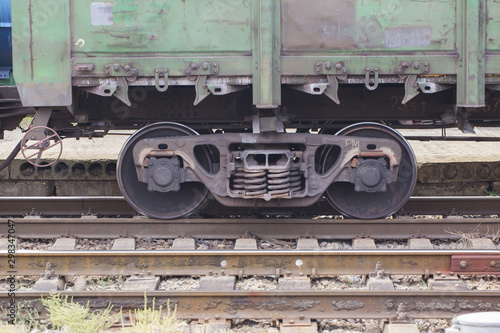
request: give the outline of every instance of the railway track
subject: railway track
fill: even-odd
[[[307,219],[303,218],[289,219],[267,219],[249,218],[231,219],[227,218],[209,219],[194,218],[190,219],[180,219],[168,221],[168,228],[165,221],[143,218],[50,218],[30,217],[28,218],[11,218],[16,224],[16,235],[21,238],[51,239],[65,235],[80,238],[108,239],[126,236],[139,236],[143,238],[170,239],[185,235],[203,239],[235,239],[246,234],[258,237],[262,235],[278,239],[297,239],[305,236],[316,237],[322,239],[352,239],[358,237],[368,236],[374,239],[408,239],[414,237],[424,237],[430,239],[448,239],[457,240],[468,234],[493,235],[499,230],[500,218],[475,218],[449,217],[444,219],[422,218],[415,219],[401,218],[382,220],[322,219]],[[0,222],[2,228],[6,226],[9,219],[1,217]],[[0,234],[6,234],[6,231],[1,231]]]
[[[90,196],[86,197],[0,197],[0,216],[23,216],[30,213],[54,216],[79,216],[83,213],[91,213],[106,216],[132,216],[137,214],[122,197],[98,196]],[[500,214],[500,197],[490,196],[466,196],[452,197],[444,196],[440,197],[434,196],[430,197],[411,197],[398,213],[413,215],[496,215]],[[209,207],[202,210],[201,214],[214,215],[256,215],[253,211],[239,208],[224,207],[213,201]],[[325,202],[320,202],[310,207],[307,211],[313,211],[317,215],[323,215],[340,214]],[[283,215],[290,214],[299,215],[303,214],[304,209],[291,209],[278,210],[263,210],[263,214],[279,214]]]
[[[0,219],[0,234],[6,234],[8,224],[14,225],[18,244],[28,239],[57,239],[50,250],[27,250],[20,246],[15,252],[15,271],[9,267],[9,251],[0,249],[0,271],[17,279],[39,276],[56,290],[61,281],[70,282],[61,292],[84,304],[88,302],[91,308],[100,309],[112,303],[115,308],[131,309],[144,307],[144,296],[150,302],[154,299],[157,305],[177,307],[177,317],[212,327],[231,321],[249,319],[269,319],[284,332],[297,332],[305,328],[315,333],[322,319],[390,319],[407,312],[404,322],[413,323],[411,316],[423,319],[450,319],[456,315],[473,312],[500,310],[500,290],[472,290],[469,283],[476,277],[486,276],[488,280],[497,281],[500,274],[500,252],[490,238],[497,240],[500,220],[497,216],[483,217],[449,216],[445,218],[400,215],[391,219],[367,220],[333,219],[327,216],[312,218],[259,218],[253,217],[185,218],[166,222],[142,217],[104,218],[99,215],[72,217],[29,216]],[[476,198],[468,200],[461,198],[413,198],[409,204],[419,208],[421,213],[458,207],[472,215],[478,211],[487,211],[486,215],[494,214],[498,199],[493,197]],[[20,211],[35,204],[52,209],[63,208],[65,213],[56,215],[77,215],[96,203],[116,212],[124,202],[121,198],[55,198],[39,201],[31,198],[19,201]],[[75,277],[98,277],[123,276],[128,280],[115,291],[68,291]],[[75,250],[78,238],[109,240],[120,245],[108,250]],[[156,290],[160,282],[180,278],[195,279],[198,284],[195,290]],[[274,281],[275,289],[243,290],[236,284],[254,276]],[[361,281],[357,286],[344,285],[340,290],[320,290],[321,282],[343,276]],[[467,241],[466,249],[436,250],[429,241],[443,239]],[[50,294],[44,290],[32,290],[15,292],[16,302],[35,302]],[[141,239],[168,240],[168,250],[134,250]],[[232,245],[223,250],[196,250],[197,242],[227,239]],[[404,290],[399,287],[403,276],[416,278],[423,285],[416,289]],[[389,239],[398,239],[403,249],[382,249],[373,241],[382,242]],[[337,240],[352,244],[348,249],[337,250],[319,244]],[[288,245],[279,250],[264,248],[263,242],[281,241]],[[0,305],[5,307],[12,298],[7,291],[0,293]],[[41,319],[47,315],[39,302]],[[67,244],[55,251],[57,241]],[[0,204],[7,205],[9,199],[2,199]],[[426,211],[424,203],[432,205]]]
[[[185,319],[221,319],[225,320],[238,319],[269,319],[289,323],[319,319],[386,319],[396,315],[398,304],[405,303],[407,311],[418,313],[418,318],[435,319],[450,319],[456,315],[477,311],[498,309],[500,292],[486,292],[466,291],[451,293],[439,291],[365,291],[361,292],[345,291],[290,291],[256,292],[235,291],[225,292],[210,292],[168,291],[144,292],[63,292],[62,295],[69,295],[75,301],[84,304],[88,302],[91,308],[98,309],[105,307],[111,302],[116,307],[125,310],[143,308],[145,295],[150,301],[154,298],[157,306],[177,306],[177,317]],[[18,292],[18,297],[24,301],[33,301],[51,295],[47,292]],[[0,304],[6,301],[6,293],[0,293]],[[203,309],[202,316],[199,309]]]

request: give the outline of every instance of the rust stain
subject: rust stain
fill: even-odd
[[[31,74],[31,78],[33,81],[34,77],[34,63],[33,44],[33,27],[32,8],[32,1],[30,0],[29,3],[29,9],[28,7],[29,12],[29,16],[30,34],[30,42],[29,46],[30,52]]]

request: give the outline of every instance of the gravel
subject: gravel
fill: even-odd
[[[497,277],[492,277],[488,276],[478,277],[462,276],[462,278],[466,284],[469,289],[474,290],[500,290],[500,282]]]
[[[435,332],[444,333],[446,328],[450,327],[452,325],[447,321],[449,320],[437,319],[433,319],[429,320],[419,319],[421,320],[416,320],[414,321],[417,325],[420,331],[420,333],[433,333]]]
[[[395,290],[427,290],[427,283],[423,279],[422,275],[392,275],[391,277],[394,283]]]
[[[327,250],[348,250],[353,249],[351,241],[339,241],[341,240],[336,241],[332,241],[328,240],[329,241],[320,241],[319,246],[320,244],[320,249]]]
[[[368,330],[372,333],[379,333],[383,331],[380,328],[377,320],[353,319],[336,319],[332,320],[319,320],[320,332],[325,333],[355,333],[359,332],[362,333]]]
[[[361,275],[338,275],[340,276],[325,277],[317,278],[312,280],[312,290],[317,290],[367,290],[367,288],[364,284]]]
[[[16,291],[32,291],[34,286],[34,285],[39,278],[39,276],[16,276],[15,281]],[[0,280],[0,291],[9,291],[10,287],[10,282],[8,278],[9,277],[1,277]]]
[[[377,249],[408,249],[407,240],[376,240],[375,242]]]
[[[235,244],[235,240],[196,240],[196,249],[199,250],[222,250],[226,249],[229,250],[234,249]]]
[[[84,238],[86,239],[77,239],[76,246],[76,250],[82,250],[86,251],[91,250],[111,250],[114,240],[112,239],[88,239]]]
[[[20,239],[18,242],[18,249],[27,250],[50,250],[50,249],[53,245],[55,243],[55,239]]]
[[[159,290],[168,291],[194,291],[199,289],[200,282],[199,278],[189,277],[164,277],[160,283]]]
[[[237,281],[235,289],[243,291],[251,290],[260,291],[272,291],[278,289],[278,282],[275,278],[269,277],[245,277]]]
[[[233,320],[231,324],[232,328],[231,329],[236,332],[251,333],[261,333],[274,332],[278,333],[279,332],[278,328],[274,327],[271,320],[245,320],[241,319],[239,320]]]
[[[108,291],[121,290],[126,280],[126,276],[86,276],[87,286],[87,291]]]
[[[166,240],[164,239],[144,239],[140,237],[137,237],[136,242],[136,250],[168,250],[172,247],[173,243],[173,239]]]

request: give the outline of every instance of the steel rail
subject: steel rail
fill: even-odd
[[[129,310],[144,307],[145,297],[150,307],[154,299],[156,308],[162,305],[164,309],[176,307],[176,316],[181,319],[219,318],[224,319],[273,319],[280,320],[288,318],[321,319],[386,319],[395,315],[399,304],[404,303],[407,312],[417,318],[428,319],[449,319],[459,314],[482,311],[500,311],[500,291],[386,291],[363,291],[293,291],[253,292],[241,291],[219,292],[191,292],[183,291],[127,292],[123,291],[107,292],[60,292],[64,296],[69,296],[75,302],[87,304],[92,308],[105,308],[110,303],[117,309]],[[50,297],[48,292],[28,292],[22,291],[15,294],[17,301],[36,301],[43,297]],[[6,308],[10,299],[7,292],[0,292],[0,307]]]
[[[465,235],[479,234],[493,236],[500,231],[500,218],[465,218],[451,217],[444,219],[412,219],[404,218],[377,220],[363,220],[343,219],[269,218],[265,219],[251,218],[213,218],[207,219],[189,218],[166,221],[151,219],[145,217],[129,218],[44,218],[30,217],[28,218],[11,218],[15,223],[15,236],[21,238],[31,238],[48,239],[57,238],[67,234],[79,238],[109,239],[127,235],[158,239],[175,238],[185,235],[205,239],[235,239],[246,234],[258,238],[263,236],[279,239],[297,239],[306,235],[323,240],[334,239],[343,239],[350,240],[363,235],[367,235],[374,239],[407,239],[418,236],[433,239],[449,239],[456,240],[461,238]],[[6,235],[8,231],[8,218],[0,218],[0,235]]]
[[[33,210],[42,215],[55,216],[77,216],[90,211],[103,216],[133,216],[135,212],[122,197],[0,197],[0,216],[23,216]],[[403,208],[406,213],[418,215],[429,214],[446,215],[450,214],[477,215],[485,215],[500,214],[500,197],[476,196],[478,197],[411,197]],[[291,209],[267,209],[261,214],[289,214],[298,215],[313,211],[315,215],[339,214],[327,202],[319,202],[311,207]],[[230,207],[224,207],[214,202],[201,212],[211,215],[231,215],[252,214],[252,210]]]
[[[43,251],[21,250],[15,252],[15,271],[8,266],[9,251],[0,251],[0,275],[38,275],[44,272],[46,265],[50,262],[55,273],[62,275],[130,275],[141,273],[163,276],[183,276],[217,274],[238,276],[249,275],[305,275],[312,276],[335,275],[366,275],[374,271],[377,261],[381,263],[384,270],[390,274],[421,275],[429,276],[438,273],[447,274],[452,272],[458,274],[500,274],[500,250],[464,250],[452,251],[430,250],[350,250],[334,251],[330,250],[314,251],[293,250],[277,251],[262,250],[248,251],[229,250],[225,251],[63,251]]]

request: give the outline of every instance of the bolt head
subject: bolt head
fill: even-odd
[[[131,68],[130,65],[126,65],[124,68],[126,71],[130,71]]]
[[[467,263],[466,261],[461,261],[459,265],[461,268],[466,268],[468,264]]]
[[[327,69],[331,69],[332,68],[332,64],[329,62],[328,61],[325,65],[326,70]]]
[[[343,67],[342,66],[340,63],[337,63],[335,66],[336,69],[339,70]]]
[[[495,267],[496,266],[496,262],[495,261],[491,261],[490,263],[490,267]]]
[[[113,67],[114,71],[119,71],[120,67],[118,64],[115,64]]]

